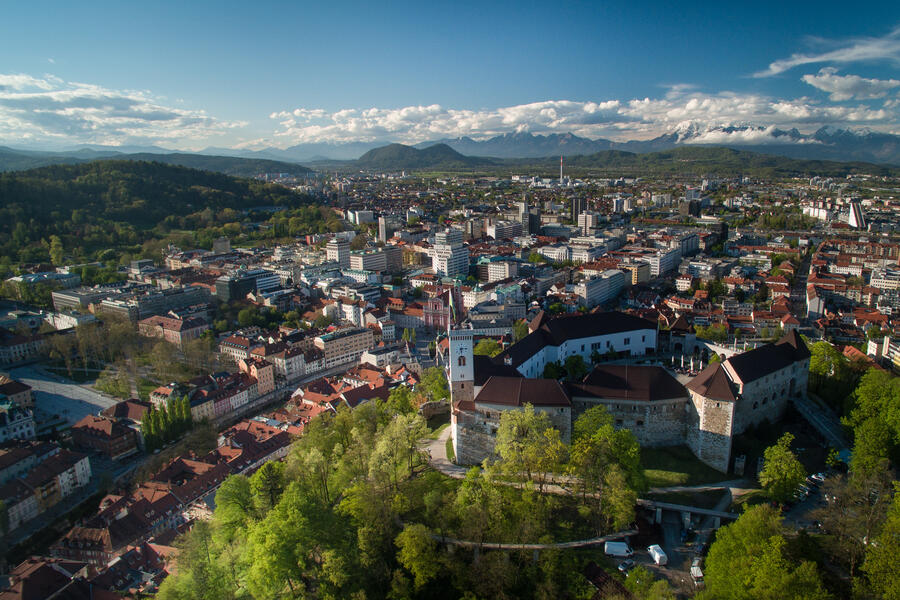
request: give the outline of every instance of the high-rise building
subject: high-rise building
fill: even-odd
[[[435,242],[432,252],[432,266],[436,275],[450,277],[467,276],[469,268],[469,251],[462,243],[462,231],[452,228],[435,234]]]
[[[574,222],[586,209],[587,205],[586,199],[578,197],[574,197],[571,201],[571,217]]]
[[[399,217],[392,215],[378,217],[378,240],[384,243],[393,236],[396,231],[402,228],[403,225]]]
[[[334,238],[327,243],[326,248],[326,257],[328,261],[338,263],[341,268],[350,268],[350,244],[346,239],[340,238]]]
[[[591,231],[598,226],[598,217],[596,213],[592,212],[584,211],[577,216],[577,224],[584,236],[590,235]]]

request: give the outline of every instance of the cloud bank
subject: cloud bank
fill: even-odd
[[[368,141],[394,141],[409,143],[467,136],[478,139],[519,132],[542,134],[571,132],[582,137],[615,139],[645,139],[681,129],[688,124],[700,129],[720,129],[736,125],[744,126],[742,135],[747,143],[761,143],[763,136],[784,144],[786,140],[774,135],[776,128],[795,128],[812,129],[827,125],[836,126],[865,125],[875,129],[893,127],[896,122],[896,106],[888,101],[877,106],[867,103],[834,105],[810,98],[782,99],[762,95],[727,92],[708,94],[691,91],[690,86],[674,86],[664,97],[594,102],[556,100],[482,110],[459,110],[438,105],[334,110],[302,108],[272,113],[269,117],[278,123],[274,137],[252,142],[249,146],[285,146],[302,143]],[[843,100],[880,98],[900,82],[863,79],[855,76],[840,76],[824,69],[808,83]]]
[[[66,81],[51,75],[39,77],[23,74],[0,74],[0,138],[8,143],[18,143],[95,144],[111,145],[163,143],[170,146],[185,147],[230,131],[246,124],[241,122],[219,120],[201,111],[169,107],[163,100],[146,91],[114,90],[95,85]]]

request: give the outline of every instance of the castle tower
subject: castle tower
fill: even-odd
[[[466,330],[450,329],[449,334],[449,382],[451,397],[451,403],[455,406],[459,401],[474,400],[473,332]]]

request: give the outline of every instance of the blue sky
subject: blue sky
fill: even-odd
[[[776,127],[811,131],[824,125],[900,133],[900,3],[754,2],[735,8],[732,3],[608,2],[329,2],[154,2],[28,2],[6,4],[0,47],[0,144],[46,147],[81,144],[154,144],[175,148],[288,146],[303,142],[370,140],[415,142],[461,135],[480,137],[516,131],[543,133],[571,131],[589,137],[643,139],[693,125],[720,137],[723,124],[754,125],[757,139]]]

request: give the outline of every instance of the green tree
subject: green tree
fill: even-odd
[[[515,322],[513,326],[513,338],[514,342],[518,342],[529,334],[529,330],[528,323],[523,319]]]
[[[638,491],[642,491],[646,486],[642,468],[640,464],[640,447],[633,433],[626,429],[616,430],[613,425],[613,419],[603,406],[596,406],[584,412],[573,424],[573,439],[569,464],[570,473],[578,477],[581,500],[585,506],[591,508],[591,514],[598,531],[608,527],[618,529],[633,521]]]
[[[811,600],[829,598],[814,564],[809,561],[791,561],[785,550],[785,531],[779,514],[769,505],[758,505],[749,508],[733,523],[718,530],[715,542],[711,545],[704,572],[706,588],[698,597],[703,599],[746,600]]]
[[[415,408],[413,404],[413,394],[410,388],[405,385],[399,385],[390,392],[387,402],[388,407],[391,412],[402,414],[408,414],[414,412]]]
[[[49,251],[52,264],[59,266],[63,264],[64,260],[64,251],[62,241],[58,235],[50,235],[50,247]]]
[[[285,487],[284,472],[285,463],[274,461],[267,461],[250,477],[250,485],[255,506],[260,514],[265,514],[276,505]]]
[[[431,401],[449,400],[449,387],[444,370],[439,367],[430,367],[423,372],[421,380],[418,386]]]
[[[873,543],[867,545],[866,557],[863,567],[873,588],[886,600],[900,600],[900,569],[898,569],[898,556],[900,556],[900,492],[900,486],[895,482],[895,488],[892,502],[880,532]]]
[[[625,587],[636,599],[643,600],[675,600],[676,596],[665,579],[661,579],[657,580],[652,573],[642,566],[638,566],[629,572],[625,582]]]
[[[584,378],[588,371],[588,367],[582,356],[576,354],[566,357],[564,365],[567,376],[570,381],[579,381]]]
[[[397,557],[401,565],[413,575],[416,589],[419,589],[437,576],[441,569],[441,564],[438,558],[437,544],[426,527],[420,524],[407,524],[394,541],[399,549]]]
[[[475,346],[472,354],[492,357],[501,353],[503,349],[502,345],[497,341],[491,338],[482,338]]]
[[[803,466],[790,449],[794,436],[790,433],[785,433],[775,444],[764,451],[764,465],[759,474],[759,481],[772,499],[781,503],[789,501],[807,475]]]
[[[217,491],[215,497],[216,510],[215,517],[229,535],[235,531],[244,527],[253,517],[254,510],[253,495],[249,479],[242,475],[231,475],[225,479]]]
[[[560,472],[566,456],[566,449],[561,440],[559,430],[554,427],[548,415],[544,412],[536,412],[530,403],[522,410],[502,411],[496,437],[495,451],[500,456],[502,471],[535,482],[542,494],[543,488],[554,472]]]
[[[550,362],[546,364],[542,374],[542,378],[547,379],[561,379],[566,376],[566,372],[562,365],[558,362]]]

